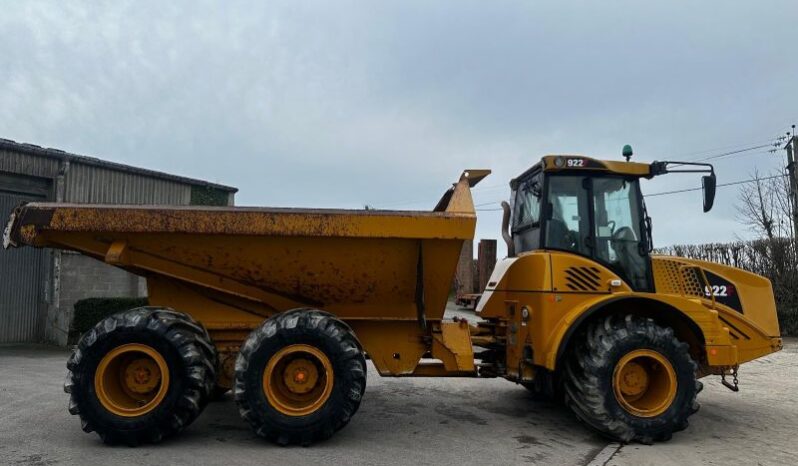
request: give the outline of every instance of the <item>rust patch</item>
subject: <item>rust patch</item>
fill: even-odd
[[[198,234],[306,236],[439,239],[468,239],[472,237],[476,219],[475,213],[337,210],[250,208],[235,207],[221,208],[170,206],[122,206],[32,203],[23,207],[19,224],[36,226],[45,230],[81,232],[177,233]]]

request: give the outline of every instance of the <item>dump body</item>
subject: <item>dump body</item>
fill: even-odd
[[[129,206],[32,203],[17,208],[8,226],[5,239],[6,245],[27,245],[74,250],[146,277],[151,305],[171,307],[190,314],[207,327],[223,358],[232,357],[247,334],[266,318],[289,309],[312,307],[331,312],[353,327],[381,373],[398,375],[411,373],[430,345],[423,342],[442,319],[463,241],[473,239],[476,219],[469,188],[490,172],[471,170],[463,175],[432,212],[214,207]]]

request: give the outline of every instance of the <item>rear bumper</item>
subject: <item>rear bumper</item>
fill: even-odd
[[[735,345],[707,345],[705,348],[708,365],[718,367],[729,367],[738,365],[781,350],[783,346],[782,338],[778,337],[773,337],[763,341],[764,344],[755,348],[748,347],[741,350]]]

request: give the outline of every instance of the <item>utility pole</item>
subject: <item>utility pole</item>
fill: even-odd
[[[790,189],[790,197],[792,212],[792,219],[794,235],[794,240],[798,241],[798,178],[796,177],[795,156],[798,155],[798,136],[795,135],[795,125],[792,125],[792,134],[787,133],[788,141],[785,147],[787,154],[787,158],[788,162],[787,166]]]

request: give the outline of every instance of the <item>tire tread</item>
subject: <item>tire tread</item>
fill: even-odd
[[[178,433],[195,420],[209,400],[215,382],[217,356],[207,330],[190,316],[170,309],[146,306],[114,314],[102,320],[82,336],[67,363],[68,370],[63,390],[70,395],[69,413],[80,417],[82,429],[86,432],[96,432],[106,444],[122,443],[132,446],[144,443],[158,443],[163,439]],[[134,333],[147,333],[162,338],[176,350],[185,365],[185,387],[174,406],[173,412],[165,418],[169,422],[161,422],[139,429],[125,431],[100,426],[94,418],[85,387],[94,383],[90,379],[90,368],[85,367],[86,355],[96,350],[98,344],[119,331]]]

